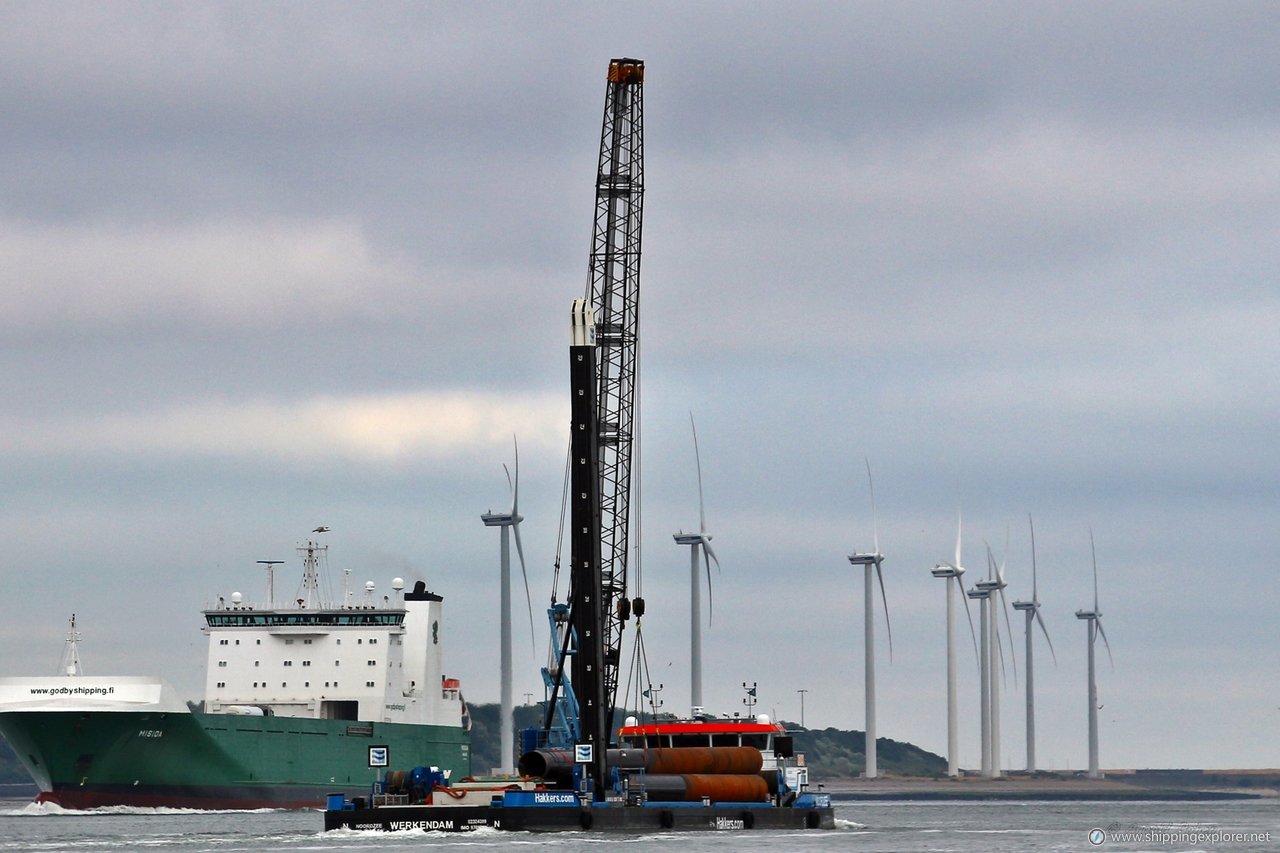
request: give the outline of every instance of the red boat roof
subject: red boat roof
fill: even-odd
[[[706,721],[675,721],[659,722],[630,726],[624,726],[619,729],[619,735],[707,734],[724,733],[740,734],[747,733],[774,733],[786,731],[781,725],[774,723],[763,723],[727,720],[708,720]]]

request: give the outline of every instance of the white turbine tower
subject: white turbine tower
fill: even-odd
[[[884,558],[879,549],[873,482],[868,460],[865,460],[868,474],[873,520],[873,553],[854,553],[847,558],[852,565],[864,566],[864,643],[865,711],[865,778],[876,778],[878,772],[876,740],[874,649],[874,596],[873,572],[879,583],[885,614],[891,661],[892,657],[892,637],[881,567]]]
[[[1096,554],[1092,531],[1090,530],[1091,553],[1093,565],[1094,601],[1093,610],[1078,610],[1075,614],[1077,619],[1086,621],[1087,628],[1088,678],[1088,749],[1089,757],[1088,774],[1089,778],[1101,778],[1098,755],[1097,689],[1095,671],[1095,641],[1097,636],[1101,634],[1113,667],[1114,663],[1108,641],[1101,623],[1102,614],[1099,608],[1098,597]]]
[[[931,572],[934,577],[946,579],[947,684],[948,734],[948,775],[956,778],[959,774],[958,711],[954,611],[955,590],[959,589],[964,602],[972,636],[974,631],[967,598],[963,593],[961,578],[965,571],[961,563],[961,542],[962,520],[958,518],[957,535],[954,561],[938,563]],[[977,640],[974,636],[975,655],[977,655]]]
[[[482,514],[481,518],[485,526],[501,528],[500,575],[500,656],[501,677],[500,694],[501,762],[496,772],[503,775],[514,774],[514,748],[513,725],[511,607],[510,574],[510,533],[513,532],[525,587],[529,614],[532,647],[534,643],[533,625],[527,576],[518,526],[523,519],[518,512],[518,491],[519,479],[518,446],[512,438],[515,445],[515,476],[513,484],[510,471],[503,465],[512,494],[511,511],[495,513],[491,511]]]
[[[1056,667],[1056,656],[1039,608],[1034,531],[1033,522],[1029,514],[1033,571],[1033,594],[1030,601],[1014,601],[1013,608],[1025,613],[1025,649],[1026,671],[1025,681],[1026,703],[1026,741],[1027,773],[1035,773],[1037,769],[1035,751],[1034,675],[1033,658],[1033,621],[1038,623],[1048,644]]]
[[[690,616],[691,692],[690,697],[691,715],[695,717],[703,715],[701,617],[699,567],[699,552],[701,551],[706,574],[709,609],[709,621],[713,612],[710,565],[713,560],[719,570],[720,564],[710,545],[711,535],[707,533],[705,515],[699,451],[693,417],[690,413],[690,420],[694,444],[698,486],[700,525],[698,533],[679,532],[672,537],[678,545],[690,545]]]

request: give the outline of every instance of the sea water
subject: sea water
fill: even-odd
[[[124,808],[77,812],[13,801],[0,801],[0,851],[89,851],[141,850],[155,853],[213,851],[381,851],[423,849],[533,849],[533,845],[553,848],[552,853],[572,853],[617,847],[621,850],[694,851],[936,851],[940,853],[998,853],[1033,850],[1069,851],[1280,851],[1280,799],[1200,802],[1046,802],[994,801],[962,802],[836,801],[836,831],[788,832],[710,832],[640,835],[606,835],[578,832],[538,835],[487,830],[461,835],[430,833],[323,832],[321,812],[299,811],[219,812]]]

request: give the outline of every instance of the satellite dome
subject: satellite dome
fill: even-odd
[[[240,592],[237,591],[232,593],[231,600],[233,604],[238,605],[242,602],[242,596]]]

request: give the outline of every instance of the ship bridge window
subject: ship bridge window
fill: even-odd
[[[761,750],[767,749],[769,737],[767,734],[744,734],[742,737],[742,745],[754,747]]]
[[[700,747],[708,745],[708,735],[684,734],[672,736],[672,747]]]
[[[713,734],[711,740],[711,745],[715,747],[739,746],[739,739],[737,734]]]

